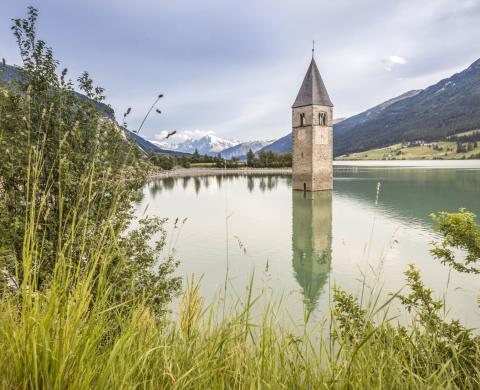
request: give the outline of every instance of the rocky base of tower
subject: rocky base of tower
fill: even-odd
[[[326,171],[319,174],[313,177],[313,179],[311,175],[293,175],[292,180],[292,189],[295,191],[306,191],[310,192],[319,191],[326,191],[333,190],[333,171]]]

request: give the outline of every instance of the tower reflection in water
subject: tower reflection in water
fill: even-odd
[[[293,191],[292,196],[293,223],[292,230],[292,243],[294,275],[302,290],[306,307],[310,312],[314,309],[328,279],[331,266],[332,250],[332,191],[307,192]]]

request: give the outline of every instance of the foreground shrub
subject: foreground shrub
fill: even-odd
[[[52,278],[57,267],[68,258],[68,266],[84,274],[91,265],[88,261],[95,258],[96,273],[107,264],[111,272],[105,274],[110,288],[117,290],[109,299],[130,300],[148,292],[149,302],[156,315],[162,314],[172,295],[176,293],[180,284],[179,279],[170,276],[177,263],[168,257],[158,266],[164,242],[163,219],[143,219],[138,230],[132,229],[134,201],[138,199],[148,174],[147,165],[137,146],[125,136],[124,132],[111,117],[111,110],[104,104],[103,88],[95,87],[87,72],[77,79],[84,96],[74,92],[72,83],[66,80],[67,70],[56,75],[57,63],[50,48],[36,37],[37,10],[30,8],[27,19],[15,19],[12,29],[17,41],[24,66],[18,70],[20,77],[1,88],[0,101],[0,236],[0,290],[16,294],[24,283],[34,283],[30,288],[43,292],[51,290]],[[110,259],[96,258],[103,250],[99,245],[109,248]],[[24,266],[27,254],[33,256],[29,269]],[[134,284],[136,289],[132,290],[123,287]],[[148,244],[157,241],[152,247]]]

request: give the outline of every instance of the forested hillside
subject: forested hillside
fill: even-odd
[[[9,65],[4,63],[0,65],[0,87],[2,86],[8,89],[18,89],[25,80],[24,70],[21,67]],[[175,156],[188,155],[185,153],[177,152],[164,149],[157,146],[137,134],[122,127],[128,137],[135,141],[145,153],[150,153],[152,152],[167,156]],[[110,106],[101,102],[93,102],[101,113],[113,121],[115,121],[115,112]],[[91,100],[83,94],[78,92],[74,92],[79,98],[86,100]]]
[[[391,104],[370,119],[351,126],[352,122],[356,121],[360,115],[364,115],[368,112],[350,118],[340,123],[334,127],[334,155],[338,155],[391,145],[399,142],[420,140],[429,141],[435,141],[444,139],[450,134],[480,128],[480,60],[476,60],[469,68],[419,92],[410,97]]]
[[[445,140],[449,135],[475,129],[480,128],[480,58],[467,69],[423,90],[412,90],[334,125],[334,156],[338,156],[388,146],[399,143],[413,141],[434,141]],[[292,145],[291,133],[264,148],[265,152],[270,150],[276,153],[290,152]]]

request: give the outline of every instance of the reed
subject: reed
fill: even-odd
[[[58,250],[57,263],[48,289],[40,289],[35,281],[37,265],[42,262],[42,242],[39,238],[38,207],[32,202],[27,209],[22,265],[23,281],[19,288],[4,293],[0,302],[0,384],[2,388],[63,389],[126,388],[205,389],[227,388],[238,389],[252,388],[297,389],[341,388],[446,388],[478,388],[478,348],[473,350],[465,343],[461,349],[453,342],[438,339],[436,334],[414,321],[407,327],[401,327],[388,317],[388,308],[395,295],[381,305],[372,303],[377,297],[370,297],[368,309],[361,307],[356,298],[336,288],[330,321],[318,325],[314,334],[304,331],[307,324],[297,327],[286,324],[280,307],[272,302],[262,307],[262,315],[253,315],[261,297],[252,295],[252,289],[220,315],[218,302],[206,305],[199,293],[198,282],[192,277],[180,299],[178,319],[172,315],[160,319],[150,311],[147,297],[132,301],[119,302],[113,297],[115,290],[108,282],[118,243],[109,238],[109,221],[105,222],[103,234],[99,235],[82,268],[68,256],[69,240]],[[36,190],[34,174],[29,194],[34,197]],[[80,216],[87,211],[75,210]]]

